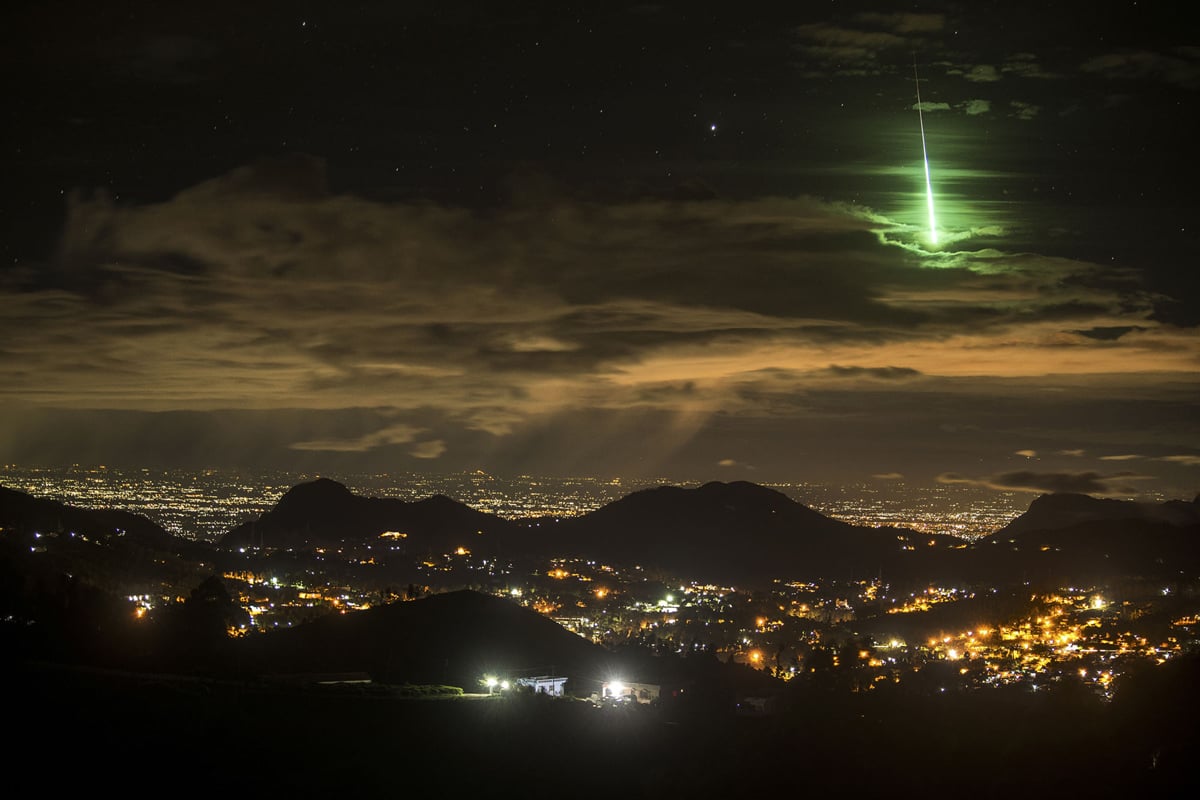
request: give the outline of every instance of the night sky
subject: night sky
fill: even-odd
[[[7,3],[0,26],[5,105],[0,235],[0,462],[26,465],[79,464],[638,476],[694,480],[967,482],[1002,488],[1191,498],[1200,486],[1200,311],[1194,107],[1200,82],[1200,48],[1173,4],[926,3],[656,4],[137,2]],[[930,243],[913,62],[917,69],[940,242]]]

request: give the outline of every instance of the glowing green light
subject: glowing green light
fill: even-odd
[[[930,235],[930,239],[933,244],[938,244],[938,239],[935,218],[933,194],[931,185],[929,165],[927,155],[924,162],[926,183],[926,195],[929,219]]]
[[[926,188],[926,196],[929,218],[930,238],[931,244],[937,244],[938,240],[935,217],[933,195],[931,183],[929,163],[927,152],[922,109],[919,91],[919,78],[914,60],[914,76],[916,80],[916,87],[917,105],[922,143]]]

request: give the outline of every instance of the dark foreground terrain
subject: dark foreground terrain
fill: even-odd
[[[150,792],[164,797],[233,792],[299,796],[396,797],[415,792],[434,797],[748,797],[760,792],[845,796],[1088,797],[1184,796],[1191,790],[1197,753],[1197,660],[1188,658],[1128,681],[1122,695],[1108,705],[1066,686],[1037,694],[1000,690],[935,696],[879,692],[842,694],[806,687],[791,691],[785,708],[771,716],[741,716],[735,710],[708,708],[595,707],[586,701],[540,697],[409,699],[377,684],[295,687],[71,668],[29,663],[11,666],[5,675],[10,696],[6,758],[9,785],[34,789]]]

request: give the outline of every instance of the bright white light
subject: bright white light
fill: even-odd
[[[923,111],[919,91],[919,77],[916,70],[916,64],[914,59],[914,76],[916,80],[917,107],[918,111],[922,144],[926,189],[926,195],[929,219],[930,237],[931,244],[937,244],[938,240],[934,210],[934,205],[930,174],[929,161],[927,153],[925,133],[923,125]]]

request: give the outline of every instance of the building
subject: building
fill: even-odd
[[[530,687],[535,694],[545,694],[550,696],[559,697],[563,696],[567,677],[551,676],[536,676],[534,677],[525,677],[516,679],[516,685]]]

